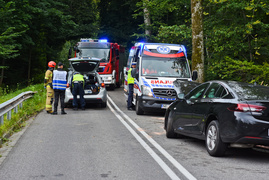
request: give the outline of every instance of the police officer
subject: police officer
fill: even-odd
[[[127,105],[127,109],[129,110],[133,110],[132,107],[133,96],[134,80],[134,73],[136,66],[136,62],[132,62],[132,66],[131,67],[128,71],[127,81],[129,89],[128,96]]]
[[[65,92],[67,84],[67,72],[63,70],[63,63],[59,62],[58,65],[58,69],[53,71],[53,87],[55,95],[54,110],[52,114],[55,115],[57,115],[57,110],[59,98],[60,98],[61,106],[61,114],[67,114],[64,110],[64,104]]]
[[[52,83],[53,71],[56,65],[57,64],[53,61],[51,61],[48,63],[48,67],[49,67],[45,74],[44,84],[44,88],[45,87],[47,92],[46,95],[46,104],[45,108],[47,112],[48,113],[52,113],[52,106],[54,94]]]
[[[77,94],[78,95],[80,96],[80,101],[81,109],[84,110],[85,110],[85,106],[84,91],[84,87],[85,81],[83,75],[79,74],[81,73],[75,72],[72,78],[72,84],[73,88],[72,92],[73,96],[73,108],[74,110],[78,110]]]

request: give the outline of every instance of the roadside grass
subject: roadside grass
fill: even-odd
[[[5,95],[1,95],[0,103],[6,102],[7,101],[24,92],[28,91],[32,91],[36,92],[33,97],[30,98],[24,101],[21,109],[20,107],[17,113],[12,113],[12,117],[9,121],[6,116],[5,114],[4,118],[4,124],[0,126],[0,138],[2,142],[8,141],[7,136],[9,136],[15,132],[20,131],[20,130],[24,125],[25,127],[25,122],[31,117],[32,117],[42,110],[43,110],[45,106],[46,96],[46,92],[43,84],[39,84],[35,85],[32,85],[28,87]]]

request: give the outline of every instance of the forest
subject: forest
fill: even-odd
[[[0,34],[0,87],[20,87],[43,82],[45,72],[49,61],[64,62],[66,69],[68,65],[68,49],[76,44],[82,38],[105,38],[112,42],[116,42],[125,46],[127,54],[132,44],[139,41],[183,44],[187,49],[190,65],[192,61],[192,21],[191,0],[64,0],[0,0],[1,9],[0,14],[1,19]],[[269,83],[269,0],[197,0],[202,2],[202,12],[204,52],[204,66],[205,80],[220,79],[241,81],[266,85]],[[147,21],[145,21],[145,13],[147,13]]]

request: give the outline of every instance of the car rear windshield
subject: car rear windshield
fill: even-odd
[[[269,87],[267,86],[256,85],[247,83],[235,82],[232,81],[228,82],[228,85],[235,91],[239,98],[247,100],[269,100]]]

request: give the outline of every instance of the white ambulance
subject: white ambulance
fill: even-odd
[[[137,63],[136,70],[136,74],[134,86],[133,103],[135,105],[136,113],[139,115],[144,114],[145,111],[156,111],[165,110],[172,102],[176,100],[177,93],[174,89],[173,81],[177,80],[177,79],[189,81],[196,80],[197,76],[197,71],[193,72],[192,76],[190,68],[187,58],[186,50],[183,45],[174,44],[152,43],[136,43],[131,49],[129,55],[127,65],[124,70],[125,70],[125,75],[124,92],[126,99],[128,99],[128,95],[127,72],[131,66],[132,61]]]

